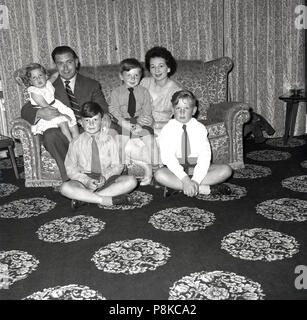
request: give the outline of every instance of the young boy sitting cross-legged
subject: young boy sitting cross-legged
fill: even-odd
[[[198,194],[230,194],[231,190],[227,185],[219,184],[229,178],[233,172],[230,166],[223,164],[210,164],[211,160],[211,150],[207,134],[208,134],[205,126],[196,120],[193,116],[197,110],[195,97],[189,90],[181,90],[173,94],[172,100],[174,119],[171,119],[163,128],[160,134],[160,145],[161,159],[165,167],[158,170],[155,175],[155,179],[161,184],[170,188],[177,190],[182,190],[184,194],[190,197],[194,197]],[[192,166],[195,165],[192,177],[188,176],[188,166]]]
[[[127,194],[133,190],[137,185],[137,181],[133,176],[121,175],[124,167],[119,161],[118,146],[113,137],[109,135],[103,126],[103,110],[96,102],[87,102],[82,105],[80,113],[84,132],[71,141],[65,161],[65,166],[68,176],[71,180],[64,182],[61,187],[60,193],[72,200],[72,208],[76,208],[85,202],[108,206],[108,205],[123,204],[129,203],[129,198]]]

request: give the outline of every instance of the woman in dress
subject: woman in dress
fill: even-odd
[[[170,52],[166,48],[157,46],[150,49],[145,56],[145,66],[152,76],[144,78],[141,82],[141,85],[148,89],[152,99],[152,113],[154,120],[154,127],[155,133],[159,134],[159,133],[162,128],[172,117],[172,108],[171,99],[173,94],[177,91],[181,90],[182,88],[178,83],[171,79],[171,77],[176,71],[177,65],[176,61]]]

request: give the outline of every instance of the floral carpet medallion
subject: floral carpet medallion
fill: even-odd
[[[115,273],[134,274],[143,273],[147,271],[152,271],[161,266],[167,263],[167,261],[170,256],[170,249],[167,247],[159,243],[144,239],[135,239],[133,240],[127,240],[114,242],[96,251],[91,260],[93,261],[98,269],[110,273]]]
[[[202,271],[184,277],[178,281],[177,280],[170,289],[169,296],[169,300],[263,300],[264,296],[263,291],[260,284],[249,279],[231,272],[218,271],[208,272]]]
[[[242,179],[254,179],[266,177],[271,175],[272,173],[271,169],[267,167],[257,165],[247,164],[246,163],[245,168],[244,168],[236,170],[234,172],[233,178]]]
[[[36,270],[39,262],[35,257],[31,255],[26,252],[17,250],[12,250],[10,251],[0,251],[0,263],[1,267],[6,266],[6,270],[8,271],[8,276],[5,280],[5,282],[8,286],[8,287],[17,281],[27,278],[29,274]]]
[[[236,231],[224,237],[221,243],[221,248],[225,250],[235,257],[246,260],[261,260],[270,261],[281,260],[286,258],[290,258],[295,254],[299,252],[299,245],[295,238],[279,232],[268,229],[256,228],[252,229],[245,229]]]
[[[22,300],[107,300],[98,292],[89,288],[90,287],[74,284],[63,286],[58,286],[46,289],[36,292],[29,296]]]
[[[200,200],[213,201],[229,201],[239,199],[245,196],[246,196],[247,192],[246,188],[244,187],[228,183],[223,183],[228,186],[229,186],[231,190],[231,194],[227,195],[210,195],[212,194],[206,195],[197,195],[196,198]]]
[[[297,199],[285,198],[275,199],[265,201],[261,203],[256,206],[256,212],[262,215],[267,218],[279,221],[289,221],[302,222],[307,220],[307,201]]]
[[[301,165],[303,168],[307,169],[307,160],[306,160],[302,162]]]
[[[10,159],[2,159],[0,162],[0,169],[10,169],[12,168],[12,164]],[[23,157],[18,157],[14,158],[16,159],[16,164],[18,167],[22,167],[24,165],[23,161]]]
[[[108,206],[100,205],[98,206],[105,209],[114,210],[129,210],[143,207],[144,206],[149,204],[153,199],[153,195],[150,194],[145,192],[139,191],[135,191],[128,195],[130,196],[132,200],[130,204],[128,205],[116,205]]]
[[[149,223],[151,223],[156,229],[160,229],[166,231],[181,231],[186,232],[199,230],[204,229],[209,226],[213,224],[215,220],[214,214],[206,210],[201,209],[197,208],[185,207],[179,208],[170,208],[162,210],[156,213],[149,219]]]
[[[290,138],[287,143],[288,144],[284,144],[283,138],[278,138],[274,139],[268,139],[266,142],[266,144],[271,146],[278,147],[283,147],[290,148],[299,147],[305,145],[305,141],[301,139],[294,138]]]
[[[296,192],[307,192],[307,175],[303,175],[301,176],[296,176],[284,179],[283,181],[282,179],[282,186]]]
[[[291,154],[289,152],[285,152],[272,150],[261,150],[259,151],[255,151],[249,152],[246,156],[251,159],[253,160],[260,161],[279,161],[286,160],[290,158],[291,158]]]
[[[56,205],[56,203],[50,200],[45,198],[41,198],[37,197],[38,198],[32,198],[16,200],[6,204],[0,206],[0,218],[15,218],[19,219],[24,218],[31,218],[31,217],[46,213],[52,210]]]
[[[48,242],[56,242],[67,243],[84,239],[88,239],[99,234],[103,230],[105,226],[105,222],[93,217],[89,216],[81,215],[71,217],[66,217],[59,219],[51,221],[43,225],[37,230],[38,238],[41,240]]]
[[[3,197],[7,196],[15,192],[20,188],[16,186],[11,184],[1,183],[0,184],[0,198]]]

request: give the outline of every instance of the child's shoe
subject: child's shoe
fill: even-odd
[[[210,186],[210,195],[230,195],[231,193],[231,188],[224,184],[218,184],[216,185]]]

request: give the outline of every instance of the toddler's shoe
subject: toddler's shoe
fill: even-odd
[[[231,188],[224,184],[219,184],[211,186],[210,187],[210,194],[213,195],[230,195],[231,193]]]
[[[152,176],[147,176],[147,177],[145,176],[140,182],[140,186],[145,186],[151,184],[152,178]]]

